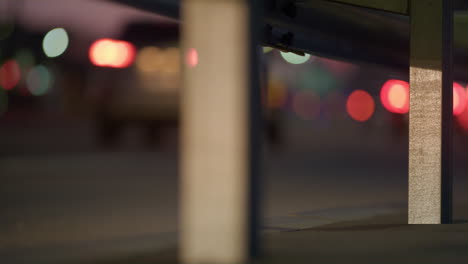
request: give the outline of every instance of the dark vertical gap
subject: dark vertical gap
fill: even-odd
[[[260,187],[261,183],[261,142],[262,120],[262,110],[260,80],[260,61],[259,57],[261,54],[258,47],[259,43],[261,8],[261,1],[253,1],[245,0],[248,6],[249,26],[248,38],[249,72],[248,100],[249,104],[248,115],[248,123],[249,171],[249,211],[248,215],[249,233],[249,240],[248,251],[250,258],[257,258],[260,254],[260,244],[259,235],[261,211],[260,206],[261,191]]]
[[[443,27],[442,31],[443,36],[442,51],[442,142],[441,189],[441,223],[447,224],[452,222],[453,214],[453,135],[453,37],[453,0],[443,0],[443,17]]]

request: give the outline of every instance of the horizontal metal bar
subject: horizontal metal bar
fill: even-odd
[[[328,1],[337,2],[341,3],[354,5],[369,8],[390,12],[402,14],[407,15],[408,13],[408,1],[406,0],[326,0]]]
[[[409,16],[343,4],[344,1],[355,1],[353,0],[329,0],[325,1],[319,0],[293,1],[296,10],[294,18],[283,13],[282,7],[271,8],[268,4],[263,13],[263,26],[267,32],[261,36],[261,43],[265,45],[300,51],[327,57],[352,61],[384,65],[402,72],[406,72],[409,65],[409,41],[410,25]],[[468,11],[456,11],[455,16],[455,57],[455,78],[462,81],[468,81],[468,35],[464,33],[468,26]],[[151,12],[157,13],[175,19],[179,20],[179,0],[107,0],[132,6]],[[284,46],[284,35],[289,33],[293,36],[289,44]],[[387,2],[387,0],[374,1],[377,2]]]

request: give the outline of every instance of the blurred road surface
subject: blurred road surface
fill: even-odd
[[[177,152],[175,131],[168,131],[162,149],[150,150],[139,138],[138,128],[126,133],[121,147],[109,150],[97,147],[94,141],[92,122],[53,119],[3,122],[0,134],[0,263],[72,263],[81,261],[164,249],[174,246],[177,240]],[[390,137],[385,127],[363,127],[358,125],[314,127],[297,121],[289,121],[286,145],[278,149],[264,148],[263,198],[264,232],[304,229],[340,221],[360,219],[383,214],[406,212],[407,197],[407,165],[404,140],[395,140]],[[457,204],[468,200],[464,191],[466,167],[462,157],[457,160],[455,198]]]

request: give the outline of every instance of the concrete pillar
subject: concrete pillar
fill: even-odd
[[[453,83],[452,74],[453,18],[452,0],[410,0],[411,33],[410,80],[409,161],[409,209],[408,223],[413,224],[435,224],[451,222],[452,192],[451,150],[452,140],[451,132],[452,122],[452,106],[453,102],[452,87]]]
[[[256,58],[251,5],[248,0],[184,0],[182,6],[182,46],[185,53],[184,82],[181,107],[182,120],[181,156],[180,221],[180,258],[182,263],[222,264],[227,263],[246,263],[250,255],[253,244],[252,237],[256,230],[253,224],[256,220],[252,193],[255,184],[254,177],[258,172],[258,128],[260,112],[260,90],[257,85],[258,72],[255,65]]]

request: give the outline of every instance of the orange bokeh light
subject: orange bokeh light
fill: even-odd
[[[20,68],[18,64],[15,60],[7,60],[0,68],[0,86],[4,88],[2,89],[9,90],[10,90],[14,88],[19,82],[21,78],[21,73]]]
[[[409,86],[408,82],[403,81],[399,80],[388,80],[382,87],[380,95],[380,98],[383,105],[389,112],[400,114],[404,114],[408,113],[409,109]]]
[[[99,39],[92,44],[89,50],[89,57],[91,61],[94,65],[102,67],[125,68],[129,66],[134,62],[135,56],[136,51],[134,46],[129,42],[110,39]]]
[[[268,82],[267,101],[267,106],[270,108],[279,108],[283,107],[286,103],[288,95],[287,87],[286,87],[285,83],[279,80],[271,80]]]
[[[356,90],[351,93],[347,100],[346,106],[347,112],[350,116],[353,119],[360,122],[364,122],[371,118],[375,110],[375,105],[374,100],[368,92],[361,90]]]

